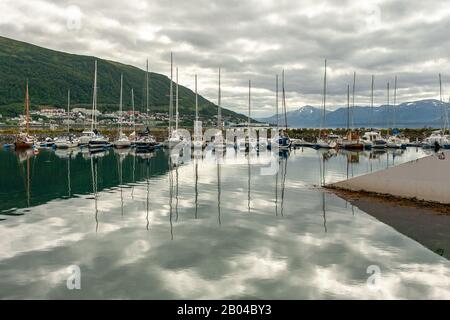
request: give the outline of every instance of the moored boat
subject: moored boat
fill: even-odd
[[[30,106],[29,105],[29,100],[28,80],[26,83],[25,105],[25,123],[26,125],[25,132],[22,132],[17,135],[16,139],[14,144],[16,149],[26,149],[31,148],[34,146],[35,142],[35,138],[30,135],[29,132],[30,115],[29,110]]]

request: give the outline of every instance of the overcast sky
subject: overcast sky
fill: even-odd
[[[357,72],[356,93],[356,104],[368,104],[370,100],[370,77],[375,74],[376,104],[384,103],[386,99],[386,83],[398,76],[398,101],[402,102],[425,98],[439,98],[438,73],[443,72],[444,94],[450,95],[450,65],[448,59],[450,51],[450,7],[447,0],[375,0],[371,1],[335,0],[228,0],[224,1],[202,0],[68,0],[0,0],[0,35],[67,52],[97,56],[145,68],[145,58],[149,58],[151,71],[170,75],[170,51],[174,51],[174,60],[179,69],[181,84],[193,88],[194,73],[198,73],[200,93],[212,101],[217,102],[217,68],[222,67],[223,106],[247,114],[248,79],[252,79],[252,116],[271,115],[274,111],[275,75],[285,68],[287,108],[292,110],[307,104],[320,106],[323,82],[324,58],[328,59],[328,108],[332,109],[346,103],[347,84],[352,82],[353,72]]]

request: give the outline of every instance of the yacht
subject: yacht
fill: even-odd
[[[370,146],[371,149],[382,149],[386,148],[386,140],[384,140],[381,136],[379,132],[373,131],[368,131],[370,132],[365,132],[361,140],[364,146]]]
[[[325,60],[324,75],[323,97],[323,101],[322,102],[323,106],[323,110],[321,124],[319,134],[314,145],[312,146],[316,149],[330,149],[336,147],[337,145],[335,142],[331,143],[328,141],[327,137],[322,135],[322,129],[325,128],[326,124],[326,97],[327,75],[327,60]]]
[[[403,149],[407,147],[410,142],[409,139],[400,137],[398,135],[395,135],[388,137],[386,145],[389,148],[399,149],[401,148]]]
[[[91,152],[95,152],[103,150],[109,146],[109,138],[101,134],[100,133],[97,128],[96,114],[97,110],[97,59],[95,62],[94,84],[93,93],[92,121],[91,126],[91,132],[89,132],[90,138],[88,142],[88,147]],[[92,136],[91,134],[92,131]]]
[[[28,82],[27,80],[26,87],[25,107],[26,115],[26,121],[25,119],[26,128],[25,132],[21,132],[16,138],[16,140],[14,144],[16,149],[26,149],[31,148],[34,146],[35,142],[35,138],[30,135],[29,132],[30,115],[29,110],[29,97]]]
[[[123,98],[123,73],[121,76],[120,101],[119,108],[119,134],[117,140],[114,141],[114,147],[118,149],[125,148],[130,148],[131,146],[131,142],[127,135],[123,133],[122,127],[123,115],[122,106]]]
[[[67,136],[60,137],[58,138],[54,141],[54,145],[56,148],[63,149],[68,149],[78,147],[78,146],[80,142],[75,136],[70,134],[70,90],[68,90],[68,99],[67,120]]]
[[[169,138],[164,141],[163,145],[165,148],[172,149],[180,143],[190,143],[185,141],[184,142],[184,138],[178,131],[178,119],[179,121],[178,105],[179,101],[178,96],[178,68],[176,68],[176,100],[175,123],[175,129],[172,128],[173,101],[173,56],[171,52],[171,68],[170,87],[169,110]]]

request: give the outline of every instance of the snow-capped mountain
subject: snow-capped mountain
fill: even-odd
[[[359,127],[392,127],[395,123],[395,127],[408,127],[412,128],[429,127],[441,127],[444,111],[447,107],[447,116],[450,116],[450,104],[441,102],[437,100],[430,99],[403,103],[394,107],[383,105],[372,109],[368,106],[355,106],[351,112],[353,121],[351,121],[350,126]],[[320,127],[322,118],[323,110],[309,105],[287,113],[288,127],[296,127],[313,128]],[[347,127],[348,117],[347,107],[342,107],[332,111],[326,110],[325,123],[325,127],[338,128]],[[271,117],[256,119],[262,122],[276,123],[276,115]],[[280,125],[284,125],[284,114],[279,114]]]

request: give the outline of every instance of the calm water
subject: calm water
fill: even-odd
[[[213,154],[207,154],[204,159],[189,160],[170,170],[166,152],[159,151],[149,156],[137,156],[131,153],[110,151],[93,158],[82,152],[41,151],[38,155],[0,151],[0,298],[38,298],[42,299],[99,298],[175,299],[186,298],[265,298],[269,299],[354,298],[450,298],[450,266],[447,260],[329,192],[324,192],[320,185],[381,169],[424,156],[424,151],[413,149],[379,154],[322,152],[310,149],[296,150],[280,161],[278,175],[261,175],[261,168],[268,166],[268,154],[237,155],[231,148],[222,164],[218,164]],[[81,290],[68,290],[66,284],[71,265],[79,265],[81,272]],[[367,285],[367,267],[377,265],[381,272],[376,288]]]

